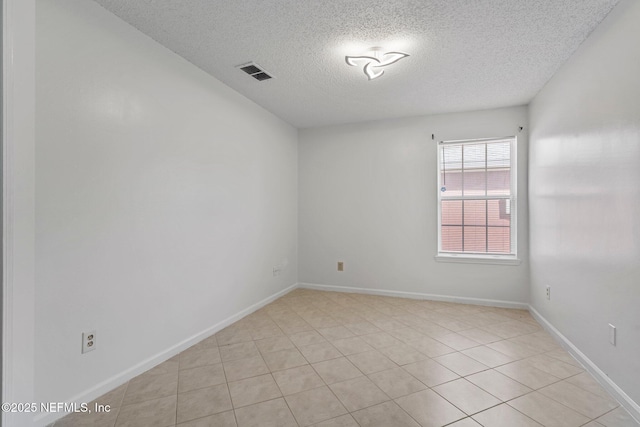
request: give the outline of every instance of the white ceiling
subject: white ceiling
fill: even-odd
[[[300,128],[387,118],[472,110],[527,104],[619,0],[243,0],[95,0],[100,4],[141,31],[291,124]],[[373,45],[406,52],[411,55],[386,68],[385,76],[369,82],[360,68],[346,66],[344,56],[362,54]],[[259,83],[235,67],[253,60],[276,78]]]

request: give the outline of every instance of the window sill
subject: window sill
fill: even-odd
[[[513,256],[487,255],[478,255],[456,254],[439,254],[434,257],[436,261],[440,262],[461,263],[487,264],[516,266],[521,264],[521,260]]]

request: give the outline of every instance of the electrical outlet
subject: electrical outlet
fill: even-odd
[[[338,262],[337,265],[337,270],[340,271],[344,271],[344,262]]]
[[[609,325],[609,339],[610,343],[614,346],[616,345],[616,328],[614,325],[610,324]]]
[[[86,353],[94,350],[96,346],[96,333],[94,329],[93,331],[83,332],[82,335],[82,353]]]
[[[551,294],[551,288],[552,287],[548,286],[546,288],[546,299],[549,300],[550,300]]]
[[[274,266],[273,269],[273,276],[275,277],[280,275],[282,270],[281,266]]]

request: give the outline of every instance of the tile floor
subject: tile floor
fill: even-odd
[[[101,414],[73,414],[55,422],[54,427],[79,426],[168,426],[194,427],[233,426],[245,427],[328,426],[519,427],[624,427],[639,426],[614,399],[524,311],[480,306],[298,289],[97,399],[99,403],[112,405],[113,411]]]

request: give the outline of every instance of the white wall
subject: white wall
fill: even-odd
[[[3,56],[2,121],[3,228],[2,232],[3,280],[2,309],[2,402],[34,402],[34,208],[35,201],[34,182],[34,114],[35,106],[34,83],[34,50],[35,2],[31,0],[3,0],[2,5]],[[10,426],[31,425],[32,414],[3,412],[0,424]]]
[[[37,1],[36,154],[36,401],[65,401],[297,282],[297,130],[272,115],[90,1],[82,0]],[[80,352],[82,330],[97,330],[97,350],[82,356]],[[286,258],[289,263],[283,274],[274,279],[271,268]]]
[[[526,202],[527,150],[527,107],[516,107],[496,110],[420,117],[301,130],[299,148],[299,281],[308,283],[520,302],[528,302],[527,206]],[[447,263],[434,261],[437,250],[437,140],[443,140],[499,137],[518,134],[518,187],[519,194],[518,253],[523,262],[518,266],[508,266]],[[337,272],[337,261],[345,261],[345,272]],[[525,131],[518,133],[518,126],[523,126]]]
[[[530,108],[530,202],[532,305],[636,402],[640,402],[640,81],[640,25],[640,1],[623,0],[618,5],[536,97]],[[618,342],[615,347],[608,343],[608,323],[617,326]],[[546,285],[552,286],[550,302],[545,297]]]

